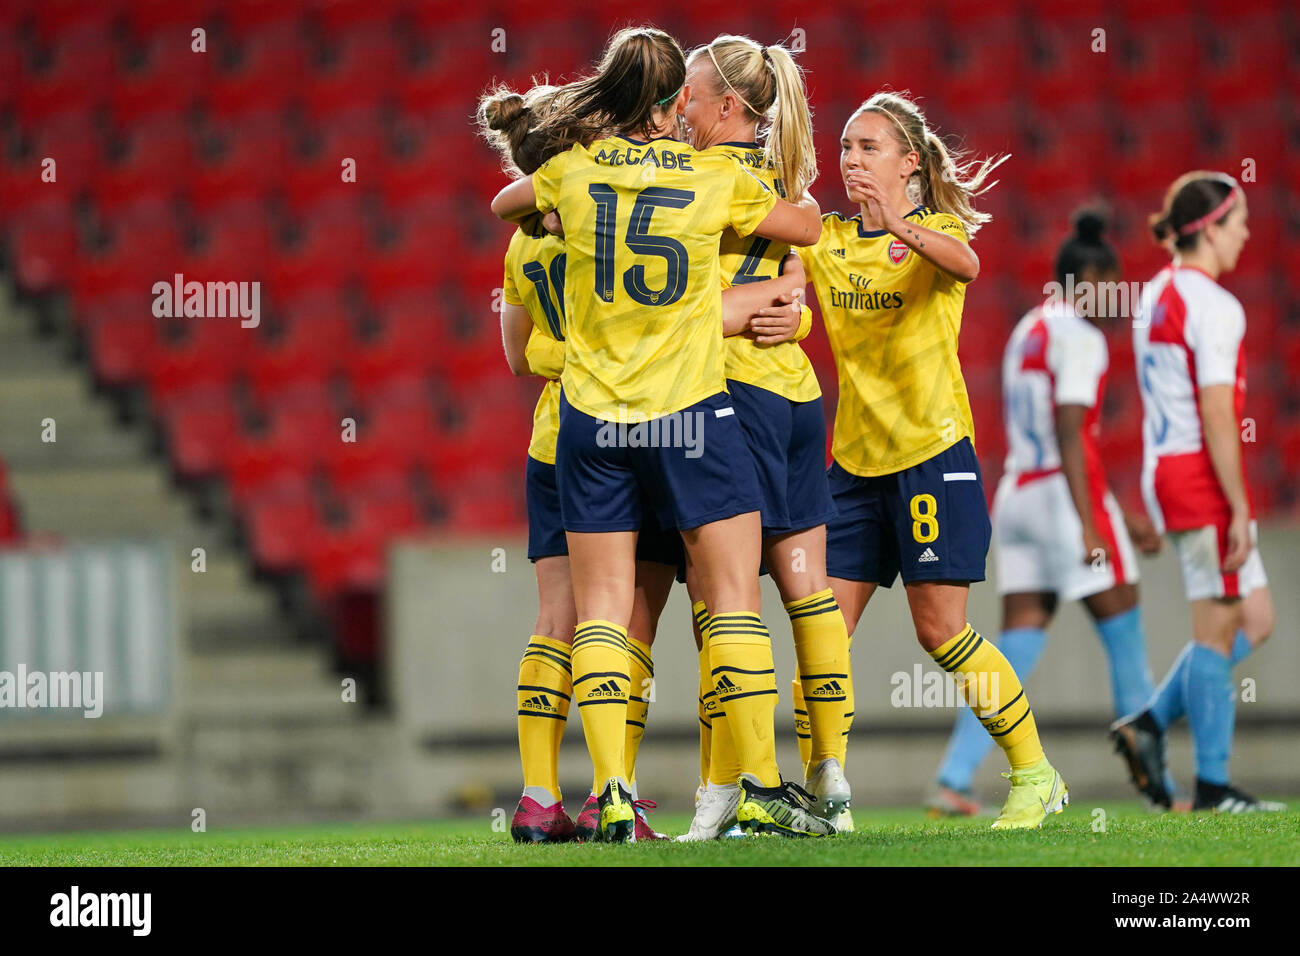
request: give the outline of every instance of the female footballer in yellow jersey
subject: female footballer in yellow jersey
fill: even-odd
[[[564,88],[560,107],[539,125],[538,134],[555,136],[555,154],[532,175],[505,187],[493,202],[493,213],[512,221],[556,210],[565,226],[566,349],[557,451],[557,475],[578,619],[572,656],[574,690],[593,762],[602,838],[621,842],[631,835],[633,816],[624,770],[623,731],[628,696],[627,629],[632,614],[637,533],[651,509],[661,523],[680,530],[708,609],[712,672],[726,678],[728,718],[740,754],[745,796],[738,813],[743,824],[782,832],[828,834],[831,827],[779,779],[772,729],[776,692],[769,637],[759,615],[760,497],[754,466],[725,387],[718,242],[726,229],[797,244],[815,242],[821,219],[810,196],[792,206],[726,155],[701,153],[670,136],[689,97],[681,48],[663,31],[642,28],[622,30],[612,39],[597,73]]]
[[[591,839],[598,816],[594,794],[588,797],[575,825],[564,810],[558,783],[558,752],[572,696],[570,648],[576,623],[566,539],[561,522],[554,461],[559,422],[559,400],[564,351],[563,281],[565,260],[563,239],[543,229],[538,215],[513,232],[505,259],[501,325],[506,358],[515,375],[535,374],[547,379],[535,410],[526,471],[529,535],[528,556],[537,569],[539,616],[520,666],[518,686],[518,728],[525,787],[510,826],[516,842],[560,842]],[[625,737],[625,759],[636,814],[635,832],[637,839],[660,839],[644,816],[653,803],[636,799],[635,763],[649,708],[648,687],[653,678],[651,647],[682,551],[679,537],[650,528],[638,538],[635,603],[628,637],[631,690]],[[505,167],[516,172],[532,172],[537,164],[529,128],[553,103],[554,87],[537,87],[525,97],[502,90],[485,96],[480,107],[480,126],[489,143],[502,154]]]
[[[844,622],[828,584],[825,565],[825,522],[834,513],[825,472],[825,428],[820,389],[812,365],[795,340],[770,345],[751,330],[764,328],[764,312],[788,312],[790,298],[802,292],[806,279],[788,244],[727,231],[720,246],[725,313],[738,295],[752,290],[755,315],[742,314],[740,323],[727,320],[726,384],[758,471],[760,487],[764,562],[780,592],[793,629],[799,674],[820,692],[810,695],[811,761],[805,758],[807,787],[820,814],[833,820],[846,809],[851,795],[838,761],[846,700],[848,640]],[[780,194],[802,195],[817,174],[811,122],[800,70],[782,46],[763,47],[746,37],[722,36],[688,56],[686,82],[692,94],[683,114],[695,148],[729,155]],[[737,821],[740,770],[712,671],[707,643],[700,641],[700,718],[709,751],[702,750],[702,785],[692,826],[682,841],[719,838]],[[707,604],[698,598],[698,585],[688,568],[687,581],[696,613],[707,622]],[[760,121],[765,125],[767,148],[757,146]]]
[[[957,351],[965,284],[977,277],[980,265],[968,239],[988,217],[970,204],[998,162],[958,165],[912,100],[894,93],[876,93],[851,116],[843,129],[840,166],[848,197],[860,207],[857,216],[828,215],[818,244],[804,256],[835,357],[840,386],[829,478],[838,514],[828,525],[827,563],[833,589],[851,635],[877,585],[889,587],[901,571],[919,643],[941,667],[954,674],[982,725],[1008,756],[1012,789],[994,828],[1039,827],[1048,812],[1060,812],[1069,798],[1064,782],[1044,756],[1029,703],[1017,676],[991,642],[985,641],[965,620],[969,582],[983,580],[991,526],[973,439],[973,426]]]

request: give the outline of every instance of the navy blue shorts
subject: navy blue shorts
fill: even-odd
[[[661,528],[682,531],[760,509],[761,499],[753,461],[729,395],[723,391],[678,412],[647,422],[632,424],[601,421],[571,407],[562,393],[556,464],[564,529],[575,532],[609,532],[637,530],[656,520]]]
[[[833,461],[827,473],[838,514],[828,523],[827,568],[829,576],[890,586],[901,571],[904,583],[923,581],[982,581],[992,532],[978,460],[969,439],[964,439],[929,460],[894,474],[867,478],[852,475]]]
[[[826,473],[826,430],[821,397],[807,402],[794,402],[769,390],[729,379],[728,387],[755,464],[762,500],[762,529],[764,538],[800,531],[827,523],[835,514]]]
[[[529,530],[528,545],[528,557],[533,563],[542,558],[569,555],[561,514],[556,467],[528,456],[526,468],[526,495]],[[652,519],[638,536],[636,553],[637,559],[675,566],[684,565],[684,547],[679,533],[673,530],[664,530]]]
[[[560,516],[560,500],[557,486],[555,466],[528,456],[526,466],[526,502],[528,521],[528,559],[533,562],[546,557],[567,556],[568,550],[565,534]]]

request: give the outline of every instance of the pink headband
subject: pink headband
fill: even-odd
[[[1202,217],[1186,224],[1179,229],[1179,235],[1188,235],[1201,230],[1204,226],[1221,218],[1236,202],[1238,194],[1238,188],[1234,186],[1228,195],[1218,206]]]

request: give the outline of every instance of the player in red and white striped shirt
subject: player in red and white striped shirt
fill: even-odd
[[[1031,672],[1045,647],[1046,632],[1060,600],[1083,600],[1108,654],[1116,714],[1129,714],[1149,701],[1152,687],[1138,602],[1136,557],[1129,530],[1148,554],[1159,550],[1160,539],[1143,515],[1125,515],[1108,489],[1098,447],[1100,409],[1109,360],[1102,315],[1080,315],[1108,298],[1088,293],[1119,276],[1119,257],[1102,235],[1106,223],[1098,213],[1084,212],[1075,217],[1075,231],[1058,252],[1054,295],[1020,319],[1006,347],[1003,365],[1004,418],[1009,451],[995,499],[993,521],[998,587],[1003,599],[1003,630],[998,644],[1019,675]],[[971,779],[989,747],[978,721],[959,716],[929,804],[933,813],[965,815],[981,809],[970,793]]]
[[[1248,235],[1246,196],[1233,178],[1223,173],[1195,172],[1181,177],[1168,192],[1165,210],[1153,218],[1152,228],[1159,240],[1173,243],[1174,259],[1145,288],[1134,324],[1135,356],[1144,409],[1143,495],[1157,528],[1168,535],[1180,559],[1187,596],[1192,606],[1193,639],[1148,708],[1115,726],[1116,746],[1129,762],[1136,783],[1153,801],[1169,803],[1163,786],[1164,730],[1186,708],[1195,744],[1197,778],[1195,808],[1236,812],[1282,808],[1252,799],[1230,785],[1228,773],[1235,705],[1230,668],[1272,632],[1273,606],[1256,541],[1257,533],[1242,464],[1241,432],[1245,401],[1244,311],[1238,300],[1218,283],[1219,276],[1233,269]]]

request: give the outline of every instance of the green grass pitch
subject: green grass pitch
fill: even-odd
[[[190,829],[0,836],[0,866],[241,866],[245,865],[304,866],[674,866],[855,865],[1028,866],[1219,866],[1300,865],[1300,816],[1294,813],[1229,816],[1148,813],[1134,802],[1105,806],[1105,831],[1095,830],[1095,810],[1072,807],[1048,820],[1041,831],[1003,833],[988,830],[989,820],[929,820],[918,809],[855,809],[857,833],[830,838],[797,840],[769,837],[687,845],[665,842],[615,846],[591,845],[515,846],[507,833],[494,830],[492,817],[435,822],[341,824],[246,828],[192,833]],[[654,814],[651,819],[661,831],[680,834],[689,823],[689,815]]]

